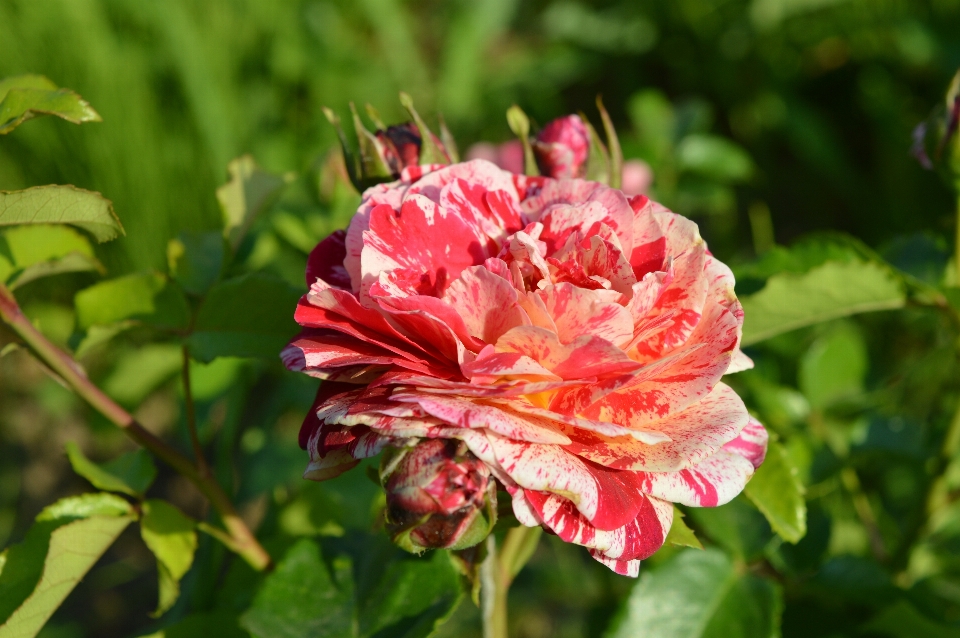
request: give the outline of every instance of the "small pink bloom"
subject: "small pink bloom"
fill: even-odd
[[[651,166],[642,160],[632,159],[624,162],[622,172],[622,190],[626,196],[633,196],[646,194],[653,182],[654,176]]]
[[[524,165],[523,146],[519,140],[514,139],[497,145],[485,142],[476,143],[467,150],[467,160],[480,159],[490,161],[506,171],[520,174],[524,173]]]
[[[560,179],[582,177],[585,171],[585,164],[589,153],[590,141],[588,130],[581,118],[576,115],[569,115],[551,121],[539,132],[534,143],[534,150],[541,172],[548,177]]]
[[[743,316],[730,270],[710,254],[694,223],[641,196],[632,197],[593,181],[522,176],[478,159],[446,167],[407,167],[397,182],[370,187],[348,229],[333,234],[313,250],[307,268],[308,291],[295,312],[303,331],[282,353],[286,366],[324,380],[301,432],[301,444],[310,454],[307,478],[328,479],[385,450],[412,448],[408,467],[384,478],[392,499],[391,520],[404,520],[405,513],[478,512],[484,467],[499,486],[511,495],[514,514],[524,526],[543,526],[565,540],[588,547],[594,557],[619,573],[637,575],[640,561],[660,548],[672,523],[673,505],[718,506],[738,495],[763,459],[768,435],[721,377],[752,365],[739,349]],[[435,537],[436,544],[478,542],[483,533],[462,534],[455,524]]]

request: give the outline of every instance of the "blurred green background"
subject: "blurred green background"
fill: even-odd
[[[268,170],[301,174],[277,215],[262,224],[249,259],[299,285],[308,246],[345,221],[357,196],[331,184],[323,163],[336,138],[320,106],[346,114],[348,102],[373,103],[389,123],[403,119],[396,93],[407,90],[430,123],[441,111],[463,150],[475,142],[509,140],[504,111],[516,102],[538,123],[581,109],[599,126],[593,99],[601,93],[619,129],[627,157],[644,158],[654,170],[653,194],[697,222],[715,254],[729,263],[744,263],[769,244],[767,220],[779,245],[815,230],[842,230],[857,236],[913,275],[936,282],[947,260],[956,202],[934,174],[922,170],[909,153],[912,129],[930,114],[960,63],[960,0],[679,0],[619,1],[419,0],[0,0],[0,77],[37,72],[82,94],[102,115],[103,123],[76,127],[47,117],[0,139],[0,190],[57,182],[99,191],[112,200],[128,236],[97,249],[111,276],[166,267],[167,242],[183,230],[218,230],[222,224],[214,190],[225,181],[228,161],[247,152]],[[305,518],[300,474],[305,460],[295,445],[296,429],[311,399],[312,383],[266,363],[222,360],[196,371],[204,439],[224,462],[251,519],[288,532],[323,529],[324,521]],[[19,539],[37,511],[57,497],[86,488],[69,470],[62,443],[75,439],[94,457],[107,458],[128,446],[21,352],[0,358],[0,546]],[[592,565],[581,549],[547,541],[515,588],[516,636],[599,636],[630,584]],[[67,602],[44,636],[132,635],[148,625],[156,588],[149,554],[127,535]],[[135,334],[84,362],[153,429],[185,440],[176,354]],[[65,343],[74,329],[72,294],[96,280],[87,274],[29,284],[17,296],[49,335]],[[805,390],[795,371],[809,344],[834,337],[812,334],[772,347],[771,364],[746,384],[762,401],[764,378]],[[200,499],[184,481],[165,475],[159,491],[195,516],[203,516]],[[897,334],[901,324],[875,317],[853,331],[866,330],[874,362],[885,362],[884,334]],[[188,591],[195,606],[215,597],[218,564],[209,560],[212,575]],[[867,391],[898,372],[889,366],[858,381]],[[908,349],[921,350],[937,342],[926,323]],[[939,399],[913,395],[922,419]],[[771,412],[805,401],[794,389]],[[783,635],[820,635],[789,627]],[[813,508],[811,530],[825,518]],[[351,500],[333,489],[322,498]],[[911,498],[908,475],[900,495]]]

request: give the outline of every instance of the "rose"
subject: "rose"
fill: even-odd
[[[743,317],[729,269],[711,255],[693,223],[640,196],[630,198],[596,182],[527,177],[506,172],[483,160],[442,167],[410,167],[397,182],[369,188],[348,230],[335,232],[312,251],[307,268],[308,291],[295,314],[304,331],[283,351],[286,366],[325,380],[301,432],[301,443],[310,453],[307,478],[327,479],[388,448],[403,448],[431,439],[460,440],[512,497],[513,512],[524,526],[543,525],[565,540],[587,546],[593,556],[619,573],[637,575],[640,561],[661,546],[672,522],[674,502],[696,507],[722,505],[740,492],[765,454],[767,433],[720,377],[751,365],[738,349]]]
[[[585,173],[585,169],[590,147],[590,137],[587,127],[578,115],[569,115],[551,121],[539,132],[534,141],[533,148],[541,173],[549,177],[561,179],[566,178],[582,177]]]

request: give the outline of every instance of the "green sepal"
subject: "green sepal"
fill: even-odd
[[[442,114],[438,114],[439,125],[440,129],[440,138],[452,163],[460,163],[460,157],[457,145],[455,139],[447,126]]]
[[[589,138],[589,149],[586,164],[585,179],[600,182],[606,184],[611,184],[611,159],[610,155],[595,129],[583,113],[579,114],[587,129]]]
[[[389,181],[394,177],[385,159],[385,147],[377,138],[365,128],[353,102],[350,102],[350,107],[356,134],[358,139],[359,157],[359,166],[361,181],[365,184],[372,179],[378,181]]]
[[[508,124],[511,130],[519,139],[522,145],[524,154],[524,171],[526,176],[539,176],[540,174],[533,152],[530,140],[530,125],[529,118],[518,105],[512,105],[507,111],[506,115]]]
[[[419,159],[419,165],[434,164],[448,164],[449,160],[437,144],[436,145],[435,137],[414,107],[412,97],[405,92],[400,92],[399,97],[401,104],[408,112],[419,129],[421,140]]]
[[[601,96],[599,94],[596,99],[596,104],[602,120],[609,150],[610,164],[610,173],[609,186],[613,188],[621,188],[623,165],[623,154],[615,128],[611,119],[603,104]]]
[[[322,111],[327,119],[336,131],[340,142],[345,165],[347,170],[350,181],[360,193],[364,190],[361,183],[360,174],[359,159],[354,156],[349,147],[346,135],[343,130],[340,119],[329,107],[322,107]]]
[[[375,107],[368,103],[365,103],[365,109],[368,116],[374,124],[379,130],[386,130],[387,126],[384,122],[379,112]]]

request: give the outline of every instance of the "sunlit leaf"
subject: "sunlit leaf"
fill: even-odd
[[[65,226],[33,225],[9,228],[4,234],[6,248],[5,252],[11,260],[8,285],[12,289],[39,278],[62,273],[88,271],[104,272],[103,266],[99,263],[87,238],[77,231]]]
[[[159,578],[159,600],[157,609],[153,612],[153,616],[160,616],[172,607],[179,596],[179,582],[192,566],[197,544],[196,523],[174,506],[162,500],[151,499],[144,502],[142,506],[141,535],[145,543],[157,559]]]
[[[189,308],[183,294],[173,286],[169,285],[163,276],[153,273],[135,273],[96,284],[77,293],[75,303],[79,327],[86,329],[96,325],[108,325],[130,319],[135,319],[159,328],[184,328],[189,320]]]
[[[219,356],[260,357],[275,359],[284,345],[298,331],[292,316],[301,293],[279,278],[263,273],[252,273],[219,283],[210,290],[198,314],[193,332],[188,339],[192,355],[199,361],[208,362]]]
[[[39,75],[20,75],[0,80],[0,134],[9,133],[26,120],[42,115],[54,115],[73,123],[94,122],[101,122],[101,117],[89,104],[73,91],[59,88],[46,77]]]
[[[232,247],[236,248],[257,216],[268,208],[276,199],[282,189],[288,182],[287,178],[269,173],[259,168],[251,156],[245,155],[230,162],[228,169],[230,177],[228,182],[217,189],[217,197],[223,214],[224,224],[224,234]]]
[[[21,543],[7,549],[0,576],[0,638],[33,638],[71,591],[136,516],[129,504],[121,498],[107,494],[91,494],[64,499],[44,510]]]
[[[797,543],[806,533],[806,504],[804,498],[805,489],[800,481],[797,468],[792,463],[784,447],[777,442],[771,440],[765,460],[747,485],[745,491],[746,495],[766,517],[772,528],[785,540],[791,543]]]
[[[664,542],[677,546],[689,547],[699,549],[703,549],[703,545],[692,530],[687,526],[683,519],[684,515],[678,508],[674,507],[674,513],[672,525]]]
[[[725,554],[714,548],[701,552],[686,550],[652,572],[643,573],[627,601],[625,611],[607,634],[608,638],[633,638],[640,635],[646,638],[774,638],[779,635],[779,618],[782,608],[780,589],[776,584],[740,570]]]
[[[749,345],[787,331],[829,320],[864,312],[900,308],[906,301],[902,280],[887,266],[874,262],[855,261],[846,263],[830,261],[803,274],[790,274],[774,275],[768,279],[764,288],[758,292],[741,298],[744,313],[743,344]]]
[[[124,233],[123,227],[113,210],[112,203],[100,194],[70,186],[51,185],[36,187],[18,191],[0,191],[0,227],[5,226],[33,224],[65,224],[77,227],[91,234],[100,242],[111,240]]]
[[[135,497],[142,496],[155,479],[157,471],[149,452],[139,449],[121,456],[107,463],[97,464],[88,459],[74,442],[67,442],[66,447],[67,455],[73,469],[76,473],[85,478],[96,488],[107,491],[124,493]]]

